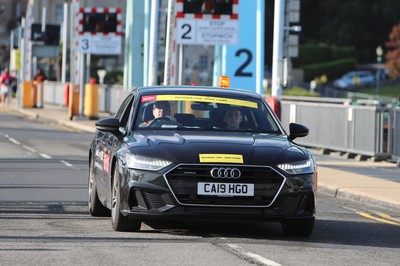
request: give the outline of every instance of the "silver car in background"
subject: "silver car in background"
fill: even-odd
[[[367,71],[353,71],[347,73],[340,78],[335,80],[333,83],[333,86],[340,89],[351,89],[364,87],[373,85],[375,81],[374,75],[371,72]]]

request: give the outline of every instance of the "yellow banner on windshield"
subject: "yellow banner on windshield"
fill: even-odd
[[[199,154],[199,158],[201,163],[243,163],[243,156],[239,154]]]
[[[185,101],[204,102],[215,103],[228,104],[241,106],[253,108],[257,108],[257,103],[249,101],[229,98],[216,97],[212,96],[190,95],[157,95],[156,98],[157,101],[165,100],[166,101]]]

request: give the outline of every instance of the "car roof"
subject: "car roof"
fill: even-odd
[[[346,75],[351,74],[373,74],[369,71],[365,70],[362,70],[358,71],[353,71],[346,73]]]
[[[166,86],[159,86],[139,87],[135,88],[132,93],[137,93],[142,95],[161,94],[191,94],[210,95],[214,95],[239,97],[243,97],[260,98],[260,95],[254,92],[246,90],[241,89],[225,88],[214,87],[208,86],[187,86],[170,85]]]

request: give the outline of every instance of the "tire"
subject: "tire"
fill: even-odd
[[[132,216],[124,216],[121,212],[121,208],[120,181],[118,165],[117,163],[114,168],[113,180],[112,185],[112,200],[111,204],[112,204],[111,212],[112,222],[112,226],[115,231],[121,231],[136,232],[140,231],[141,225],[141,221],[133,218]]]
[[[88,187],[88,207],[90,215],[96,217],[110,217],[111,215],[111,211],[102,204],[99,199],[98,196],[95,178],[94,173],[94,166],[92,162],[91,162],[89,166]]]
[[[307,237],[311,235],[313,231],[315,219],[308,219],[306,220],[296,220],[284,222],[282,223],[282,227],[283,231],[286,236],[303,237]]]

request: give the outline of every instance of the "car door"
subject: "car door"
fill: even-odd
[[[125,134],[127,121],[128,121],[131,108],[134,97],[132,92],[123,102],[115,115],[115,117],[119,119],[120,125],[120,132],[116,133],[108,132],[103,132],[102,136],[99,140],[96,155],[96,160],[101,166],[102,171],[98,176],[98,182],[102,185],[98,187],[98,192],[100,200],[102,200],[104,196],[107,199],[111,199],[111,189],[112,159],[117,149],[121,144],[123,140],[123,135]]]

